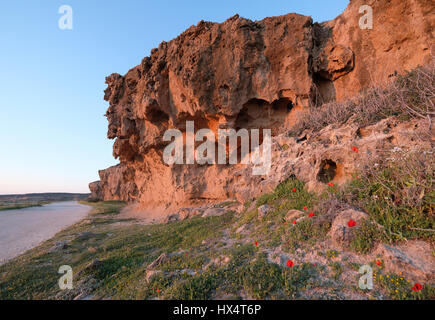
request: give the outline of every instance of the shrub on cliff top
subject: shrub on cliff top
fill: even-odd
[[[412,118],[423,118],[428,120],[430,131],[432,124],[432,118],[435,114],[435,61],[423,67],[416,68],[412,71],[398,77],[386,87],[374,86],[361,92],[359,95],[352,99],[342,102],[332,102],[318,106],[313,106],[295,125],[288,134],[298,136],[306,129],[317,131],[331,124],[336,124],[340,125],[345,123],[352,118],[357,123],[364,127],[375,123],[391,116],[395,116],[405,120]]]

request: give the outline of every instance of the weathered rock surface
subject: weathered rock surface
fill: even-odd
[[[423,241],[416,240],[412,241],[409,241],[402,245],[396,246],[392,246],[384,244],[380,244],[374,253],[383,259],[387,271],[398,274],[403,273],[410,279],[417,281],[433,281],[435,278],[435,258],[433,254],[434,250],[433,246],[429,243]]]
[[[291,222],[296,221],[304,215],[304,212],[297,210],[293,209],[288,211],[285,217],[286,222],[293,223]]]
[[[227,211],[226,209],[222,208],[208,208],[210,209],[206,209],[202,215],[202,217],[207,217],[220,216],[226,213]]]
[[[99,172],[100,181],[89,184],[93,197],[98,199],[136,201],[145,208],[159,208],[169,213],[202,202],[215,202],[233,198],[243,202],[273,188],[292,174],[307,182],[310,189],[320,189],[328,180],[338,183],[345,181],[358,165],[358,161],[364,153],[404,145],[409,148],[416,144],[409,139],[419,129],[407,124],[395,124],[386,120],[369,128],[361,135],[358,128],[351,124],[338,129],[330,127],[297,140],[284,136],[286,131],[306,108],[320,96],[321,101],[341,100],[353,95],[373,82],[384,82],[392,75],[428,62],[435,24],[431,1],[421,0],[366,1],[352,0],[345,12],[334,20],[321,24],[314,23],[310,17],[293,14],[253,21],[235,16],[220,24],[202,21],[169,42],[163,42],[126,75],[113,74],[106,78],[105,98],[110,104],[106,114],[109,123],[108,138],[115,139],[113,155],[120,160],[120,164]],[[267,176],[253,176],[251,165],[166,165],[161,158],[166,142],[161,138],[167,129],[176,128],[184,132],[187,120],[194,120],[196,129],[209,128],[215,132],[220,128],[271,128],[273,137],[272,168]],[[357,12],[363,3],[373,6],[374,26],[372,30],[361,30],[357,24],[361,15]],[[355,144],[362,151],[358,154],[350,152]]]
[[[159,257],[149,264],[146,269],[148,270],[152,270],[164,263],[168,261],[169,261],[170,257],[168,254],[164,253],[162,253]]]
[[[368,216],[366,213],[352,209],[348,209],[338,213],[332,223],[330,234],[331,239],[335,245],[340,248],[348,248],[355,236],[356,232],[361,226],[364,220],[368,218]],[[354,221],[356,225],[352,226],[348,225],[349,221]]]
[[[274,211],[274,208],[266,204],[259,206],[257,210],[258,214],[258,218],[260,219],[266,216],[270,213]]]
[[[319,56],[327,59],[326,68],[321,68],[333,82],[333,88],[337,100],[342,100],[353,96],[364,87],[374,83],[382,84],[393,75],[429,62],[431,49],[434,43],[435,15],[433,8],[433,0],[393,0],[389,1],[365,0],[351,0],[349,5],[345,11],[335,19],[324,24],[328,32],[329,37],[325,45],[321,45],[322,51]],[[359,21],[362,14],[358,14],[358,9],[364,5],[370,5],[373,9],[373,29],[360,30]],[[351,69],[351,50],[354,54],[353,70],[342,77],[343,72]]]

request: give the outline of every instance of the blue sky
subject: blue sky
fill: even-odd
[[[118,163],[112,156],[112,141],[106,138],[107,124],[104,114],[108,106],[103,97],[105,76],[115,72],[123,74],[136,65],[164,40],[169,41],[190,26],[201,20],[220,22],[237,13],[242,16],[254,20],[294,12],[312,16],[314,20],[319,22],[333,19],[346,8],[348,0],[312,1],[271,0],[213,1],[142,1],[52,0],[28,1],[14,0],[0,3],[0,94],[0,194],[38,192],[88,192],[88,183],[98,179],[98,170]],[[73,8],[73,30],[62,30],[58,29],[59,7],[66,4]]]

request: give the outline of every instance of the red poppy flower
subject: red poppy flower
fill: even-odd
[[[354,146],[353,148],[352,146],[352,150],[357,153],[359,152],[358,148]]]
[[[308,217],[311,217],[309,218],[314,217],[315,214],[312,212],[310,213],[309,213]]]
[[[330,182],[328,182],[328,186],[332,187],[333,185],[334,187],[334,184]]]
[[[258,242],[256,241],[254,242],[255,246],[258,246]]]
[[[306,210],[307,210],[307,207],[305,205],[303,209]]]
[[[294,265],[293,261],[291,260],[287,260],[287,263],[286,263],[289,268],[293,267]]]
[[[381,266],[382,262],[383,261],[377,260],[376,259],[376,264],[379,266]]]
[[[187,253],[185,253],[185,257],[187,257]]]
[[[348,222],[348,227],[352,227],[356,226],[356,222],[352,219],[351,218]]]
[[[287,222],[284,222],[284,225],[287,225]]]
[[[415,283],[415,284],[412,288],[413,291],[420,291],[423,287],[421,284],[417,283]]]
[[[158,289],[155,291],[158,293],[161,291]]]
[[[294,219],[292,223],[295,225],[296,225],[297,221],[295,220]]]
[[[298,190],[295,188],[293,188],[292,191],[295,192]]]

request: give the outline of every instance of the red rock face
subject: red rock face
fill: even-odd
[[[313,104],[348,98],[375,81],[384,82],[392,74],[413,68],[428,61],[433,40],[434,18],[431,1],[418,0],[368,1],[353,0],[345,12],[334,20],[323,24],[314,24],[310,17],[294,14],[268,18],[255,22],[242,18],[237,15],[220,24],[202,21],[169,42],[163,42],[126,75],[113,74],[106,78],[105,98],[110,104],[106,114],[109,123],[108,138],[115,139],[113,155],[121,161],[119,165],[100,171],[100,181],[89,184],[93,197],[106,200],[115,199],[139,202],[145,206],[169,209],[205,200],[223,200],[231,197],[243,200],[252,196],[264,189],[257,184],[265,180],[273,187],[280,179],[242,179],[245,183],[239,181],[246,171],[243,165],[165,165],[161,155],[167,142],[163,142],[163,134],[169,127],[185,131],[186,120],[194,120],[196,129],[209,128],[215,132],[220,128],[270,128],[275,137],[289,129],[302,111]],[[372,30],[360,30],[358,23],[361,16],[357,11],[363,3],[373,6],[374,26]]]
[[[429,62],[431,54],[431,45],[435,49],[434,44],[435,14],[433,0],[392,0],[388,1],[364,0],[351,0],[346,10],[335,19],[324,24],[324,27],[330,30],[330,37],[324,47],[323,54],[330,56],[328,69],[336,70],[348,60],[349,52],[330,52],[336,45],[342,45],[354,52],[354,66],[353,71],[339,78],[333,80],[334,89],[336,93],[336,99],[340,101],[351,97],[366,86],[384,83],[395,74],[412,69],[419,65],[423,65]],[[357,12],[362,5],[370,5],[373,9],[373,29],[361,30],[359,26],[359,20],[362,15]],[[337,59],[336,55],[343,57]]]

